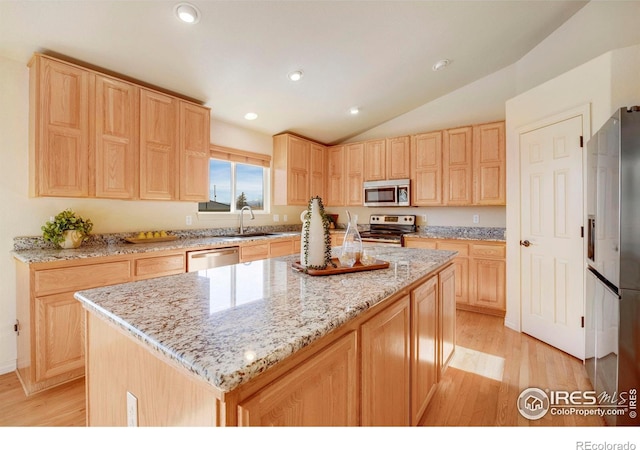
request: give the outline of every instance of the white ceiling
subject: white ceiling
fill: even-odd
[[[339,142],[411,110],[471,82],[516,62],[587,3],[583,1],[218,1],[191,0],[203,12],[200,22],[192,26],[181,22],[173,15],[174,1],[0,1],[0,55],[26,63],[34,51],[52,51],[205,102],[216,119],[272,135],[288,130],[328,144]],[[305,77],[297,84],[286,79],[288,71],[302,69]],[[453,63],[443,71],[432,72],[433,63],[446,57]],[[257,120],[249,122],[242,117],[250,111],[260,114]],[[349,107],[360,106],[361,114],[351,117]]]

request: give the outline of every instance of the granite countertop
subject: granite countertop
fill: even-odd
[[[92,245],[84,245],[76,249],[36,248],[14,249],[12,253],[16,259],[28,264],[41,263],[108,256],[112,256],[160,251],[194,248],[207,248],[235,246],[242,242],[300,236],[300,231],[284,231],[265,236],[245,237],[241,238],[220,236],[188,237],[181,237],[173,241],[136,244],[129,243],[121,239],[117,240],[99,241]]]
[[[149,346],[197,375],[222,392],[229,392],[300,349],[320,338],[401,289],[447,264],[457,252],[406,248],[381,247],[377,259],[390,261],[390,268],[330,276],[312,276],[293,270],[290,264],[296,260],[296,255],[147,280],[77,292],[75,296],[88,310],[114,323]]]
[[[506,229],[495,227],[461,227],[439,226],[428,226],[424,227],[420,227],[417,233],[410,235],[415,237],[443,239],[478,240],[504,242],[506,241]]]

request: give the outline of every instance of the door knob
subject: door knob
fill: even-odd
[[[522,241],[521,239],[520,244],[521,246],[528,247],[531,245],[530,241],[526,240]]]

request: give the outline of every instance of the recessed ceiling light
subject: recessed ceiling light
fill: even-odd
[[[438,71],[443,69],[448,66],[451,62],[451,61],[447,59],[443,59],[435,63],[432,68],[433,71]]]
[[[357,107],[351,107],[349,111],[351,115],[357,115],[359,112],[359,108]]]
[[[247,120],[253,120],[257,119],[258,115],[257,114],[253,112],[248,112],[250,113],[245,114],[244,118]]]
[[[303,77],[303,73],[302,70],[299,70],[291,72],[286,76],[292,81],[298,81]]]
[[[197,23],[200,19],[200,12],[197,7],[189,3],[178,3],[174,8],[174,12],[178,18],[182,21],[186,23],[193,24]]]

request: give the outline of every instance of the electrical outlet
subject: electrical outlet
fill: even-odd
[[[278,214],[274,214],[273,217],[273,221],[275,222],[279,222],[279,216]]]
[[[478,224],[479,222],[479,216],[478,214],[474,214],[473,217],[473,222],[474,224]]]
[[[127,391],[126,395],[127,427],[138,427],[138,404],[137,399],[131,392]]]
[[[426,224],[427,220],[427,216],[428,215],[424,214],[421,216],[423,224]]]
[[[188,215],[186,217],[186,225],[192,225],[192,216]]]
[[[283,215],[283,221],[286,222],[288,221],[288,217],[285,213],[285,215]]]

